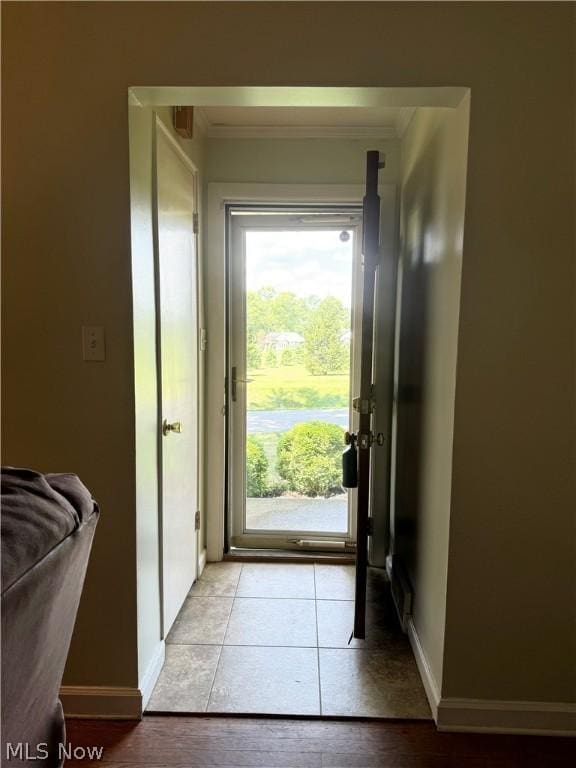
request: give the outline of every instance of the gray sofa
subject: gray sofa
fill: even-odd
[[[1,566],[2,658],[2,764],[22,766],[55,766],[62,764],[59,743],[65,743],[64,717],[58,695],[75,620],[98,514],[98,508],[90,493],[75,475],[42,475],[30,469],[2,468]]]

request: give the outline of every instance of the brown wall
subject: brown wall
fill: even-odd
[[[253,3],[3,3],[4,386],[3,457],[9,463],[78,471],[100,500],[103,509],[68,672],[70,683],[132,686],[136,681],[134,404],[131,311],[127,88],[136,85],[463,85],[472,88],[470,145],[457,378],[444,683],[445,693],[454,696],[566,700],[572,693],[569,610],[574,606],[574,334],[574,6],[562,3]],[[107,326],[107,363],[88,365],[80,360],[79,328],[83,323]]]

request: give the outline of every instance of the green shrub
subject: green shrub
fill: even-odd
[[[274,368],[278,366],[279,358],[278,352],[272,347],[269,347],[264,353],[262,362],[265,367],[270,368]]]
[[[246,492],[248,497],[261,497],[267,495],[268,489],[268,474],[269,464],[263,446],[257,439],[252,436],[248,436],[246,444]]]
[[[248,332],[246,344],[246,361],[248,369],[252,370],[260,368],[262,363],[262,352],[254,333]]]
[[[295,347],[289,348],[283,350],[280,355],[280,366],[293,366],[302,364],[304,357],[303,349],[300,345]]]
[[[285,481],[281,479],[277,480],[272,479],[267,483],[265,495],[268,498],[281,496],[288,490],[287,485]]]
[[[343,439],[344,430],[339,426],[319,421],[314,421],[297,425],[285,433],[279,440],[277,451],[278,462],[277,466],[279,475],[287,482],[289,489],[309,496],[328,495],[338,491],[341,486],[341,456],[344,444]]]

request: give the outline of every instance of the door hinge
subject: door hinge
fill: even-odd
[[[199,230],[199,215],[196,211],[193,214],[193,232],[194,234],[198,234]]]
[[[198,509],[195,514],[195,530],[200,530],[200,512]]]
[[[200,349],[201,351],[205,351],[207,347],[207,332],[205,328],[200,328]]]
[[[372,517],[368,517],[367,522],[367,535],[369,536],[373,536],[374,534],[374,518]]]

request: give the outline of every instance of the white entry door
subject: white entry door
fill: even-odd
[[[196,212],[196,173],[194,167],[158,119],[156,125],[157,275],[157,305],[160,378],[161,513],[163,637],[168,633],[197,574],[198,449],[198,314],[197,253],[194,221]]]

